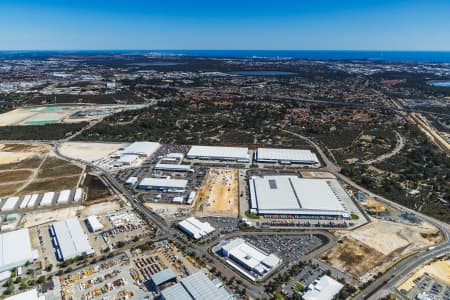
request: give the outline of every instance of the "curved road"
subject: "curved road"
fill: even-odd
[[[326,170],[334,174],[339,179],[359,190],[364,192],[370,196],[395,208],[400,211],[412,213],[418,216],[437,227],[441,232],[443,236],[441,243],[431,250],[427,249],[415,255],[409,257],[401,261],[382,276],[375,280],[364,290],[354,298],[358,300],[369,299],[376,299],[375,293],[384,287],[391,288],[400,280],[409,274],[414,269],[421,266],[433,258],[450,252],[450,225],[446,223],[400,205],[390,200],[376,194],[357,184],[347,177],[341,174],[338,167],[330,161],[319,146],[309,138],[297,133],[286,130],[282,131],[298,137],[306,141],[315,148],[321,157],[325,164]]]

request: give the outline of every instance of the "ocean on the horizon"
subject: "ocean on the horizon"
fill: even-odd
[[[155,53],[170,54],[175,54],[212,57],[249,58],[289,58],[319,60],[365,60],[403,62],[425,62],[450,63],[450,51],[357,51],[335,50],[158,50],[154,50]]]
[[[318,60],[366,60],[381,61],[404,62],[411,62],[446,63],[450,63],[450,51],[372,51],[328,50],[150,50],[131,50],[78,50],[56,51],[51,50],[45,51],[33,51],[29,50],[23,51],[0,51],[0,56],[22,55],[26,53],[33,53],[54,55],[63,54],[79,54],[92,55],[114,53],[148,53],[173,54],[193,56],[216,57],[243,58],[288,58]]]

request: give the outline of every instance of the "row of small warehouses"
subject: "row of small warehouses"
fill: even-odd
[[[5,199],[0,202],[0,211],[3,212],[13,211],[19,209],[31,209],[37,206],[42,207],[50,206],[54,204],[61,205],[68,204],[74,202],[76,203],[81,201],[84,196],[84,191],[82,188],[78,188],[74,190],[69,190],[69,189],[58,192],[47,192],[43,194],[31,194],[20,197],[18,196],[9,197]]]

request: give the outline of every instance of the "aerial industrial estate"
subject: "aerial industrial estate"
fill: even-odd
[[[380,62],[368,60],[314,60],[261,57],[207,57],[139,52],[131,53],[39,53],[18,55],[0,52],[0,291],[1,299],[176,299],[293,299],[316,300],[351,299],[450,299],[449,187],[450,169],[448,138],[450,89],[430,83],[449,80],[449,64]]]

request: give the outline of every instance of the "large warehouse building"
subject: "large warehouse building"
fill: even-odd
[[[139,189],[152,190],[160,190],[170,192],[185,192],[185,191],[188,181],[183,179],[158,178],[145,178],[139,183],[138,187]]]
[[[250,158],[248,148],[242,147],[232,147],[210,146],[192,146],[187,155],[188,159],[213,160],[229,161],[248,162],[250,161]]]
[[[76,218],[72,218],[67,220],[57,222],[50,225],[50,232],[54,245],[56,249],[56,255],[58,260],[62,261],[73,258],[83,255],[88,255],[94,253],[94,251],[90,245],[87,234],[83,230],[78,219]]]
[[[314,153],[309,150],[290,149],[270,148],[258,148],[255,154],[255,159],[257,162],[276,163],[295,163],[312,165],[313,164],[318,164],[320,163],[315,153]]]
[[[184,232],[195,239],[200,239],[208,235],[216,229],[207,222],[202,222],[197,219],[193,217],[191,217],[181,221],[178,225],[178,227]]]
[[[135,142],[129,145],[123,149],[118,151],[111,156],[114,157],[120,157],[124,155],[136,155],[142,157],[146,157],[150,156],[159,149],[161,145],[159,144],[160,143],[143,141],[144,142]]]
[[[273,254],[267,254],[247,242],[241,238],[236,238],[223,244],[221,248],[222,255],[232,261],[227,261],[228,263],[242,272],[252,279],[256,279],[253,273],[260,277],[275,269],[275,268],[281,264],[281,260]],[[243,271],[241,267],[245,269]]]
[[[343,197],[349,197],[339,183],[333,179],[306,179],[295,176],[283,175],[275,176],[253,177],[249,180],[250,202],[250,209],[252,213],[263,215],[288,215],[295,216],[299,218],[326,219],[333,219],[350,218],[343,205]]]
[[[161,293],[161,299],[164,300],[230,300],[234,299],[234,297],[228,290],[223,287],[212,281],[202,272],[198,272],[184,278],[178,283],[165,289]]]
[[[38,258],[38,251],[32,249],[31,244],[30,237],[28,228],[18,230],[0,234],[0,273],[14,268],[23,265],[27,262],[30,261],[30,262]]]

